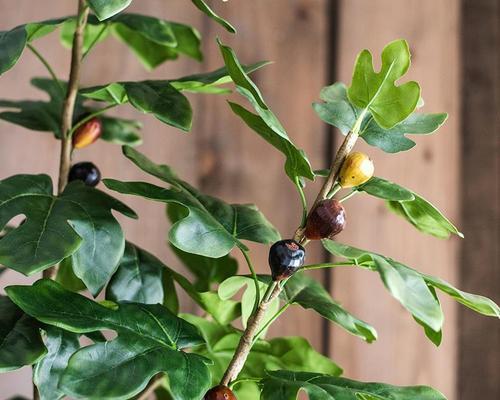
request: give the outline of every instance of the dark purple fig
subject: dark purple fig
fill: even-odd
[[[326,199],[319,202],[310,213],[307,220],[305,234],[306,238],[310,240],[316,240],[328,238],[332,238],[343,230],[346,224],[346,218],[345,209],[339,201],[334,199]]]
[[[70,170],[68,178],[68,181],[80,180],[84,182],[88,186],[94,187],[98,184],[101,178],[101,174],[99,170],[93,163],[89,162],[81,162],[73,165]]]
[[[207,392],[204,397],[204,400],[237,400],[237,399],[233,392],[227,387],[223,385],[219,385],[214,387]]]
[[[274,243],[270,249],[269,256],[269,263],[271,270],[273,281],[280,281],[291,276],[304,264],[305,256],[305,249],[300,244],[293,240],[289,239],[283,240]]]

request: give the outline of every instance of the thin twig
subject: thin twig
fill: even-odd
[[[77,24],[73,39],[72,53],[70,71],[66,95],[63,105],[61,120],[61,150],[59,168],[58,194],[61,194],[67,183],[68,175],[71,164],[72,141],[68,134],[71,128],[79,81],[85,25],[86,25],[89,9],[84,0],[78,0],[78,9]],[[57,266],[43,271],[43,278],[54,279],[57,273]]]
[[[63,95],[65,91],[63,86],[57,77],[54,71],[48,62],[42,55],[35,47],[28,43],[27,46],[30,51],[36,56],[45,67],[60,90]]]
[[[273,289],[267,297],[266,294],[260,303],[256,311],[249,319],[247,323],[247,326],[241,337],[238,345],[231,361],[221,381],[221,385],[227,386],[237,377],[244,365],[252,346],[252,341],[260,326],[265,316],[269,304],[280,294],[281,290],[280,285],[272,285]]]

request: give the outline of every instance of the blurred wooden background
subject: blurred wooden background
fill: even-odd
[[[499,90],[500,6],[498,0],[298,0],[210,1],[214,8],[239,28],[236,37],[228,34],[196,10],[189,1],[137,0],[129,10],[195,25],[204,37],[205,61],[201,64],[183,58],[163,65],[151,73],[146,72],[130,52],[113,38],[99,44],[83,65],[83,87],[115,80],[175,77],[218,68],[222,63],[215,42],[216,34],[233,46],[244,63],[267,59],[276,62],[253,75],[269,104],[284,124],[294,141],[306,151],[315,168],[327,167],[340,135],[321,123],[311,108],[322,86],[340,79],[348,84],[356,53],[366,47],[378,55],[386,43],[399,37],[409,40],[413,55],[413,66],[408,78],[420,81],[428,112],[448,111],[450,119],[437,135],[417,138],[419,144],[412,152],[390,156],[368,146],[360,145],[375,161],[377,174],[402,184],[424,195],[460,225],[467,239],[443,241],[422,235],[387,211],[381,202],[361,196],[348,202],[348,227],[338,240],[392,256],[420,270],[441,276],[463,289],[478,292],[499,300],[498,249],[498,174]],[[316,348],[327,353],[345,369],[346,376],[362,380],[385,381],[400,385],[429,384],[439,389],[452,400],[500,399],[500,381],[498,377],[500,332],[498,322],[469,312],[441,296],[446,318],[443,345],[435,349],[405,310],[388,294],[375,274],[352,270],[321,273],[317,275],[348,310],[377,327],[380,339],[371,346],[324,322],[311,313],[292,309],[273,328],[273,334],[306,336]],[[228,109],[224,96],[191,96],[195,117],[193,132],[184,134],[124,106],[116,114],[143,120],[144,143],[140,149],[154,160],[173,165],[181,175],[204,190],[233,202],[255,202],[285,236],[291,235],[298,222],[299,206],[294,189],[283,173],[283,157],[244,126]],[[50,134],[27,131],[0,121],[0,179],[18,173],[46,172],[56,177],[59,147]],[[178,266],[165,243],[167,226],[162,206],[131,197],[125,200],[140,214],[140,222],[122,219],[128,238],[151,251],[172,266]],[[0,0],[0,31],[22,23],[75,13],[75,1],[49,0],[41,2]],[[96,161],[104,176],[130,180],[145,177],[121,156],[119,147],[99,141],[96,145],[77,153],[75,159]],[[21,63],[0,78],[0,98],[28,98],[40,96],[29,84],[30,77],[47,75],[38,61],[26,50]],[[51,61],[59,77],[67,77],[69,52],[58,44],[57,33],[38,41],[35,46]],[[0,400],[15,394],[31,395],[29,367],[17,372],[0,375]],[[261,246],[252,247],[260,272],[266,272],[267,249]],[[321,248],[313,245],[307,254],[310,262],[319,262],[327,258]],[[10,272],[2,277],[1,286],[30,280]],[[311,199],[319,185],[310,185],[308,194]]]

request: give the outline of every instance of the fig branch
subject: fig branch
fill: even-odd
[[[273,281],[269,284],[267,292],[248,321],[247,326],[241,337],[232,359],[227,368],[220,383],[224,388],[237,378],[244,365],[253,345],[262,331],[260,327],[269,304],[278,297],[286,283],[286,279],[302,266],[304,259],[304,249],[301,245],[305,246],[309,240],[305,236],[307,219],[311,216],[311,211],[322,201],[327,199],[338,179],[342,165],[353,148],[358,138],[364,113],[362,113],[345,139],[336,154],[328,176],[306,218],[302,218],[301,226],[297,229],[293,240],[285,240],[275,243],[271,248],[269,259],[272,269]],[[343,207],[339,206],[339,214],[342,218],[342,229],[344,221]],[[286,266],[280,265],[281,257],[288,257]],[[288,307],[284,307],[277,316],[281,315]],[[266,328],[277,318],[274,318],[264,327]],[[335,230],[329,233],[337,234],[340,230]],[[306,211],[305,199],[301,199]],[[303,192],[300,189],[301,197]],[[272,257],[277,257],[276,261]],[[274,264],[278,268],[273,268]]]
[[[78,9],[77,22],[73,39],[71,60],[69,77],[65,99],[63,105],[61,121],[61,147],[59,169],[58,194],[61,194],[67,184],[69,171],[71,166],[72,140],[69,134],[72,124],[75,103],[78,91],[82,54],[84,32],[89,12],[89,8],[86,4],[85,0],[78,0]],[[43,271],[43,277],[51,279],[55,277],[57,271],[56,266]]]

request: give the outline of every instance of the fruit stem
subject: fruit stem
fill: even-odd
[[[64,88],[59,80],[56,75],[54,71],[48,62],[36,48],[29,43],[28,42],[27,46],[30,51],[36,56],[45,67],[60,90],[63,95],[65,92]]]
[[[117,106],[116,104],[112,104],[105,107],[95,111],[94,112],[89,114],[84,118],[76,123],[69,131],[67,136],[69,140],[70,139],[71,139],[75,131],[87,122],[93,118],[94,118],[104,113],[108,110]]]
[[[300,227],[305,227],[307,220],[308,210],[307,206],[307,202],[303,188],[300,182],[300,178],[296,176],[295,180],[295,184],[299,193],[303,212],[302,211],[302,216],[301,223]]]
[[[241,337],[232,359],[229,364],[220,383],[221,385],[228,386],[238,375],[243,367],[250,352],[253,342],[253,340],[264,318],[269,304],[281,293],[281,286],[275,282],[271,282],[268,287],[268,289],[257,309],[249,319],[247,323],[247,326]]]
[[[252,348],[256,343],[260,337],[265,331],[280,315],[286,311],[291,304],[291,303],[288,302],[282,306],[269,320],[265,323],[255,335],[252,341]]]
[[[341,203],[347,200],[359,192],[356,190],[352,190],[351,192],[339,200],[340,204]]]
[[[261,297],[260,294],[260,288],[259,281],[252,263],[251,259],[247,250],[240,249],[247,263],[248,267],[250,271],[255,284],[256,296],[253,311],[254,313],[257,308],[260,302]]]
[[[66,94],[63,106],[61,120],[61,148],[59,168],[58,195],[62,193],[67,183],[68,175],[71,165],[71,161],[72,143],[68,133],[71,128],[76,98],[78,90],[84,31],[87,20],[89,9],[84,0],[78,0],[78,10],[77,25],[74,33],[72,51],[70,71]],[[57,267],[55,266],[43,271],[43,278],[54,279],[57,273]]]

